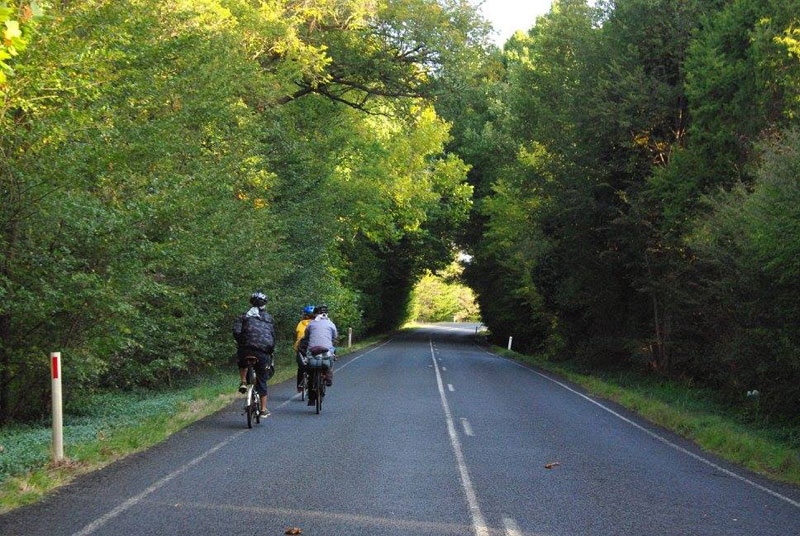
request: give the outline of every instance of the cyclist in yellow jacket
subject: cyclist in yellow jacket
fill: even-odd
[[[302,381],[304,367],[303,357],[307,349],[301,346],[301,342],[305,334],[307,325],[315,318],[314,313],[315,307],[312,305],[307,305],[303,311],[303,317],[297,325],[296,328],[296,340],[293,347],[295,352],[298,367],[297,374],[297,392],[303,392]],[[306,346],[308,341],[306,341],[302,346]]]

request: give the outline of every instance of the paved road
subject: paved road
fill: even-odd
[[[398,335],[387,343],[341,360],[321,417],[294,398],[290,382],[272,388],[271,417],[248,431],[236,404],[185,429],[158,446],[83,477],[38,504],[0,517],[0,535],[281,535],[288,527],[300,527],[305,535],[552,535],[800,535],[800,489],[771,483],[707,455],[674,435],[646,424],[611,403],[595,401],[563,381],[490,354],[472,343],[470,326],[438,325]],[[543,466],[551,461],[561,464],[549,470]]]

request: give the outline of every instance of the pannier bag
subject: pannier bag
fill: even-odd
[[[307,363],[307,368],[317,368],[321,367],[325,369],[328,369],[332,367],[332,362],[333,360],[331,356],[317,356],[313,357],[309,357]]]

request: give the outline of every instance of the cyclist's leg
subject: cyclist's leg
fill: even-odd
[[[267,367],[270,362],[269,355],[259,353],[257,356],[259,360],[255,367],[256,375],[256,390],[260,396],[261,406],[261,410],[266,410],[267,396],[267,382],[268,376]]]
[[[237,351],[237,365],[239,369],[240,379],[239,392],[245,392],[245,386],[247,382],[246,380],[247,364],[245,360],[245,353],[244,349],[240,348]]]
[[[327,368],[325,374],[325,379],[327,387],[332,385],[333,377],[333,362],[331,359],[330,367]]]

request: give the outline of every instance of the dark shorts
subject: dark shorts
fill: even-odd
[[[254,367],[256,374],[256,391],[261,395],[267,395],[267,381],[270,376],[267,367],[272,364],[272,359],[271,355],[260,351],[244,348],[240,348],[237,352],[237,365],[241,368],[245,368],[249,365],[246,360],[246,356],[254,356],[258,358],[258,362]]]

